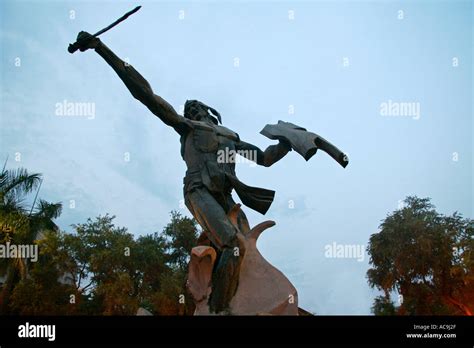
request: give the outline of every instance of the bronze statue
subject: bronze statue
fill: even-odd
[[[84,32],[80,32],[74,45],[69,46],[71,54],[78,48],[81,52],[92,48],[111,66],[135,98],[141,102],[155,115],[179,134],[181,143],[181,155],[187,166],[187,170],[183,180],[185,204],[204,231],[199,240],[200,245],[212,245],[217,251],[216,261],[212,273],[212,290],[208,302],[210,313],[225,312],[238,287],[240,267],[245,250],[244,240],[238,236],[240,231],[250,231],[246,216],[232,198],[231,193],[234,189],[245,205],[263,214],[267,212],[274,198],[274,191],[245,185],[236,177],[234,160],[218,160],[218,154],[224,151],[234,151],[263,166],[268,167],[281,159],[293,148],[307,160],[320,148],[328,153],[345,167],[348,162],[344,154],[335,147],[316,134],[308,132],[303,128],[289,123],[281,122],[277,125],[267,125],[261,133],[272,139],[279,139],[278,144],[269,146],[265,151],[242,140],[237,133],[221,125],[222,121],[221,116],[216,110],[197,100],[187,100],[184,107],[184,116],[179,115],[169,103],[154,93],[150,85],[134,68],[117,57],[97,36]]]

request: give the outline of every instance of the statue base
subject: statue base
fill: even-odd
[[[245,253],[242,260],[239,277],[239,284],[235,294],[230,303],[228,312],[216,314],[229,315],[298,315],[298,297],[296,289],[283,273],[270,264],[259,252],[256,245],[257,239],[263,231],[276,224],[272,221],[264,221],[245,233],[239,232],[238,238],[245,244]],[[215,315],[209,311],[208,301],[212,290],[211,279],[217,251],[211,246],[198,246],[192,249],[188,278],[188,288],[195,301],[196,306],[195,315]],[[237,225],[236,217],[240,207],[238,203],[228,214],[232,222]]]

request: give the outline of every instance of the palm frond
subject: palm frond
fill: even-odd
[[[13,197],[20,199],[32,191],[37,188],[41,180],[41,174],[37,173],[30,174],[25,168],[19,168],[15,170],[3,170],[0,176],[0,193],[3,199],[8,196]]]
[[[40,199],[37,206],[35,215],[41,217],[45,219],[53,219],[59,217],[62,211],[62,203],[58,202],[56,203],[52,203],[45,201],[47,200]]]

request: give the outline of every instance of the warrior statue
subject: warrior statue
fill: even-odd
[[[249,224],[243,211],[239,209],[237,214],[236,223],[229,220],[229,213],[236,205],[231,195],[233,189],[245,205],[263,214],[267,212],[274,198],[274,191],[245,185],[237,177],[235,171],[235,161],[218,161],[218,151],[234,151],[263,166],[268,167],[281,159],[293,149],[302,155],[307,160],[320,148],[329,154],[345,167],[347,160],[343,153],[322,138],[290,123],[281,122],[277,125],[267,125],[261,133],[270,138],[279,140],[278,144],[269,146],[263,151],[256,146],[241,140],[237,133],[221,125],[221,115],[214,109],[197,100],[187,100],[184,107],[184,116],[179,115],[172,106],[161,97],[155,94],[147,80],[130,65],[119,58],[97,37],[85,32],[80,32],[75,45],[81,52],[93,48],[114,70],[134,97],[142,103],[155,115],[179,134],[181,143],[181,155],[187,167],[183,182],[185,203],[187,207],[203,229],[200,242],[204,240],[217,250],[217,257],[212,274],[212,292],[207,303],[211,313],[225,312],[238,287],[239,271],[245,247],[238,235],[239,230],[249,230]],[[236,247],[240,252],[235,253]]]

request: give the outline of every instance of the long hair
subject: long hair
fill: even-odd
[[[197,100],[187,100],[184,107],[184,117],[188,118],[189,119],[193,119],[192,116],[196,113],[202,110],[205,110],[211,119],[216,125],[220,123],[222,124],[222,121],[220,113],[218,112],[213,108]]]

